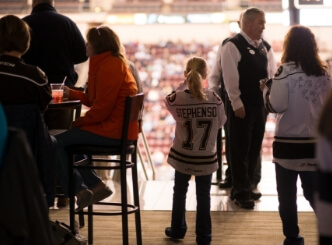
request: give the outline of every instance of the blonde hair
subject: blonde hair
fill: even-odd
[[[196,98],[200,101],[207,100],[207,96],[206,95],[203,91],[202,80],[206,78],[207,74],[207,64],[205,60],[203,58],[199,57],[191,57],[187,62],[186,69],[184,73],[185,75],[187,84],[189,88],[190,93]]]
[[[104,52],[110,51],[112,55],[117,57],[121,59],[125,64],[128,64],[127,60],[126,60],[123,48],[120,46],[122,45],[118,36],[113,30],[106,26],[99,26],[97,27],[93,27],[88,30],[87,35],[87,39],[92,46],[96,54],[100,54]]]

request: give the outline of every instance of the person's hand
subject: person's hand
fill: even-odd
[[[63,98],[67,99],[69,96],[70,91],[69,87],[65,86],[64,85],[63,92]]]
[[[236,117],[243,118],[241,119],[245,118],[245,108],[243,107],[240,108],[234,111]]]

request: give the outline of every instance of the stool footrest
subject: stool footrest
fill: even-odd
[[[99,169],[108,170],[121,169],[121,166],[120,165],[114,166],[103,166],[97,165],[99,166],[91,165],[73,165],[73,168],[88,169]],[[130,168],[134,166],[135,163],[131,162],[127,162],[126,164],[126,168]]]
[[[116,216],[121,215],[123,214],[122,210],[101,210],[99,211],[91,211],[93,212],[85,211],[81,211],[75,212],[75,214],[92,215],[110,216]],[[132,205],[127,205],[127,208],[130,210],[127,210],[126,214],[132,214],[138,211],[139,209],[139,207]],[[108,203],[115,206],[119,206],[121,205],[119,202],[119,205],[115,205],[114,204]]]
[[[88,154],[95,155],[120,155],[122,151],[121,152],[121,147],[111,146],[104,146],[96,145],[90,144],[92,145],[76,145],[68,146],[67,149],[68,152],[73,152],[76,154],[85,154],[90,155]],[[128,154],[132,154],[135,150],[135,146],[134,144],[130,144],[126,146],[126,153]]]

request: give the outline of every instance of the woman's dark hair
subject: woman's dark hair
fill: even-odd
[[[313,34],[309,28],[299,25],[291,27],[291,28],[286,35],[283,45],[283,54],[281,60],[282,63],[290,62],[292,61],[296,63],[296,67],[300,65],[302,69],[307,75],[311,75],[318,76],[323,75],[327,73],[327,66],[320,58],[318,54],[318,50],[314,34]]]
[[[97,26],[99,27],[94,27],[89,29],[87,33],[87,38],[88,42],[92,45],[95,54],[98,54],[109,51],[113,54],[112,55],[117,57],[124,61],[127,65],[127,61],[125,57],[125,56],[120,40],[118,36],[113,30],[106,26]]]
[[[16,51],[23,54],[27,51],[30,45],[30,29],[27,23],[21,19],[16,16],[12,15],[8,15],[0,18],[0,54],[7,52]]]

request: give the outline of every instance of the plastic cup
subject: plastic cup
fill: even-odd
[[[63,99],[63,85],[61,84],[50,84],[52,92],[53,101],[56,103],[61,103]]]

